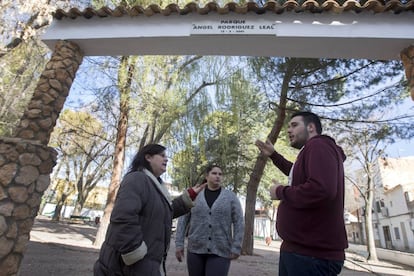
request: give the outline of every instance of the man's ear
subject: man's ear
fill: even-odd
[[[145,158],[148,162],[151,158],[151,155],[150,154],[146,154],[145,157]]]
[[[308,132],[312,133],[316,133],[316,127],[314,123],[309,123],[307,126]]]

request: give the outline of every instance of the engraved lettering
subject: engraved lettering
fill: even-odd
[[[261,25],[260,24],[259,29],[264,30],[273,30],[274,29],[274,25]]]

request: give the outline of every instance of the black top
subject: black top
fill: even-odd
[[[215,190],[211,190],[206,187],[205,192],[205,198],[208,205],[211,208],[215,201],[218,197],[221,191],[221,186],[219,189]]]

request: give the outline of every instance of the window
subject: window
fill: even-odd
[[[400,228],[396,227],[394,229],[395,234],[395,238],[398,240],[400,240],[400,236],[399,229]]]
[[[376,208],[377,212],[381,212],[380,201],[376,201]]]
[[[405,192],[404,193],[404,197],[405,195],[406,202],[410,202],[414,200],[414,191],[407,191]]]
[[[380,200],[375,202],[376,208],[376,209],[378,213],[381,212],[381,207],[385,207],[384,200],[382,199]]]

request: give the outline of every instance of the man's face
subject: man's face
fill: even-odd
[[[306,127],[302,116],[294,116],[290,121],[288,125],[288,136],[290,141],[290,145],[295,148],[297,149],[301,149],[309,138],[309,133],[307,127]]]

